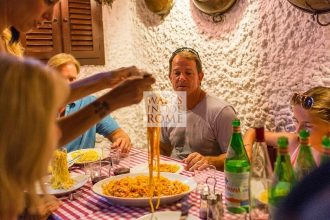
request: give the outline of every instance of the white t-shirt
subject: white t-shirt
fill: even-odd
[[[216,156],[226,152],[232,133],[232,122],[236,115],[234,108],[224,101],[206,94],[206,96],[191,110],[187,111],[187,127],[162,127],[161,132],[161,142],[173,146],[173,150],[171,156],[178,159],[183,159],[193,152],[197,152],[205,156]]]

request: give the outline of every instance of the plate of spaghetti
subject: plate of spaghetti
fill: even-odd
[[[67,159],[67,155],[66,151],[56,150],[54,153],[53,158],[51,164],[52,169],[51,174],[43,178],[43,185],[47,193],[55,195],[65,194],[75,190],[83,186],[88,180],[89,176],[83,174],[73,173],[69,173]],[[41,186],[37,184],[37,188],[36,189],[37,193],[42,194]]]
[[[147,173],[132,173],[115,176],[105,179],[93,185],[92,190],[95,193],[109,200],[109,202],[118,205],[140,207],[146,207],[150,205],[150,193],[153,192],[152,202],[156,204],[159,197],[160,201],[160,205],[172,203],[180,199],[195,189],[197,184],[193,179],[176,173],[169,173],[163,172],[159,179],[155,176],[154,183],[155,188],[152,191],[149,186],[149,177]]]
[[[159,171],[161,172],[180,173],[184,170],[184,166],[181,164],[177,162],[173,161],[169,161],[161,160],[159,166]],[[133,173],[140,173],[149,172],[149,167],[147,163],[143,163],[132,167],[130,172]],[[154,172],[157,172],[157,166],[154,166],[153,169]]]
[[[52,175],[49,175],[43,178],[43,183],[48,194],[57,195],[63,195],[71,192],[76,190],[80,188],[86,184],[89,178],[89,176],[88,175],[71,172],[70,174],[70,178],[72,181],[73,182],[69,181],[69,184],[65,185],[64,187],[62,186],[55,186],[55,189],[54,187],[54,183],[52,179]],[[38,195],[39,194],[43,194],[43,193],[40,186],[37,185],[36,190]],[[67,181],[65,181],[66,182],[67,184]]]
[[[105,151],[103,153],[101,148],[91,148],[89,149],[82,149],[70,152],[67,156],[68,156],[67,160],[70,161],[75,160],[74,164],[83,164],[97,161],[98,160],[103,159],[105,158],[107,154]]]

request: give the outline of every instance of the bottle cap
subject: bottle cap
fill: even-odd
[[[305,139],[309,138],[310,135],[308,130],[304,129],[302,129],[301,131],[300,129],[299,135],[300,139]]]
[[[254,128],[256,129],[256,141],[259,142],[263,142],[265,141],[264,134],[264,127],[258,127]]]
[[[322,144],[324,148],[330,148],[330,136],[325,135],[322,139]]]
[[[232,126],[235,127],[239,127],[240,125],[240,120],[237,118],[235,118],[232,122]]]
[[[287,148],[288,146],[288,138],[284,136],[282,136],[278,138],[278,143],[277,141],[279,148]]]

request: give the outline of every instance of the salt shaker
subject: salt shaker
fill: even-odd
[[[208,205],[207,214],[207,220],[219,220],[223,218],[223,212],[222,195],[220,194],[209,194],[207,198],[207,207]]]
[[[203,219],[207,219],[207,216],[208,204],[207,200],[209,193],[208,187],[204,187],[201,192],[200,195],[200,218]]]

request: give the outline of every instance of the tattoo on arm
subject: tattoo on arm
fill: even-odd
[[[109,110],[109,106],[107,102],[105,101],[99,102],[101,101],[95,101],[93,104],[94,108],[94,112],[99,115],[100,118],[102,118],[107,114]]]

